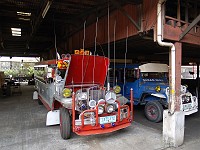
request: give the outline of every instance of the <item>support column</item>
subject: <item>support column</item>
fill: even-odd
[[[175,56],[176,54],[175,63],[176,68],[175,75],[176,73],[175,84],[175,94],[176,98],[171,102],[175,103],[175,112],[172,114],[169,113],[169,110],[164,110],[163,117],[163,139],[166,147],[173,146],[173,147],[177,147],[183,144],[184,138],[184,131],[185,117],[183,112],[181,111],[180,110],[180,99],[179,99],[181,87],[181,69],[182,47],[182,43],[176,42],[175,45]],[[171,60],[171,54],[169,60]],[[173,79],[168,79],[171,80]]]
[[[176,57],[175,55],[176,59],[176,71],[175,75],[176,73],[175,86],[175,92],[176,90],[175,94],[176,98],[175,107],[175,111],[180,111],[180,103],[181,103],[179,98],[181,90],[181,73],[182,57],[182,43],[178,42],[175,43],[176,53],[175,51],[176,55],[175,53]]]
[[[195,83],[197,83],[196,88],[197,86],[197,95],[196,95],[198,99],[198,104],[200,104],[199,93],[199,65],[200,65],[198,61],[197,64],[197,79],[196,77],[197,82]]]

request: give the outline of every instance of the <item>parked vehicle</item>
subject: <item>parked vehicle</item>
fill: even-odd
[[[126,104],[128,100],[122,95],[115,92],[115,88],[112,90],[108,90],[104,88],[104,84],[108,69],[109,65],[109,59],[101,56],[84,55],[72,55],[66,54],[68,55],[62,55],[62,59],[56,60],[50,60],[38,63],[34,68],[35,70],[34,74],[36,91],[34,92],[33,97],[34,99],[38,99],[39,104],[43,104],[49,110],[47,117],[46,126],[51,125],[60,124],[60,131],[62,139],[66,139],[70,138],[71,130],[79,135],[84,135],[99,134],[111,132],[130,126],[132,121],[133,110],[133,106],[130,107]]]
[[[168,107],[169,94],[168,71],[168,67],[166,64],[150,63],[141,65],[125,64],[117,64],[113,67],[110,70],[112,85],[119,85],[121,88],[121,94],[125,96],[126,98],[130,99],[130,90],[132,87],[133,91],[134,105],[145,105],[144,111],[147,119],[153,122],[158,122],[162,120],[163,116],[163,109]],[[181,96],[180,94],[181,102],[181,110],[185,112],[185,115],[189,115],[198,111],[198,101],[196,96],[192,96],[192,94],[188,91],[186,86],[181,86]]]

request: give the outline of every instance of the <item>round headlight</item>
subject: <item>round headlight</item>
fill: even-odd
[[[113,87],[114,92],[117,94],[121,92],[121,87],[117,85]]]
[[[161,87],[160,86],[156,86],[155,90],[156,92],[160,92],[161,91]]]
[[[98,114],[103,114],[104,110],[104,107],[101,105],[99,105],[98,108]]]
[[[68,88],[64,88],[62,92],[64,98],[65,97],[66,98],[71,97],[72,94],[70,89]]]
[[[107,105],[106,110],[107,113],[112,113],[114,110],[114,106],[112,105]]]
[[[94,100],[90,100],[89,102],[89,106],[92,108],[94,108],[96,105],[96,101]]]

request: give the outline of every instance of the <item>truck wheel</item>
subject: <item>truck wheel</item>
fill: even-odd
[[[65,139],[69,139],[71,135],[71,127],[70,118],[69,111],[65,108],[61,107],[63,108],[60,108],[60,133],[62,138]]]
[[[147,119],[153,122],[157,122],[156,123],[161,121],[163,117],[163,108],[161,104],[157,101],[152,101],[148,102],[145,106],[145,115]]]

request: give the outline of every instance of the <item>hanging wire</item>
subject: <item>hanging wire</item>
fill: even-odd
[[[127,49],[128,41],[128,25],[127,27],[127,31],[126,44],[125,58],[124,74],[124,78],[123,89],[123,96],[124,94],[125,88],[126,76],[125,78],[126,71],[125,73],[126,69],[126,61],[127,57],[126,59],[127,55],[127,53],[128,47]]]

